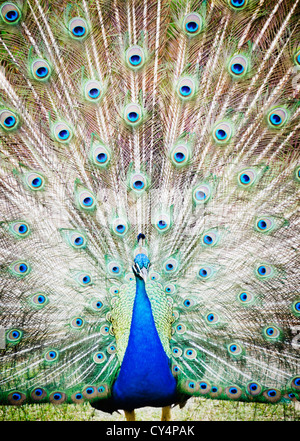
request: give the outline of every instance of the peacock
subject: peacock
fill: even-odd
[[[15,0],[0,2],[0,127],[1,145],[0,168],[0,245],[1,249],[0,332],[0,401],[1,405],[85,403],[108,413],[124,410],[127,420],[135,420],[135,410],[145,406],[162,407],[162,420],[171,420],[171,405],[183,406],[190,397],[262,403],[285,403],[300,400],[300,311],[298,242],[299,234],[298,210],[300,173],[299,152],[300,30],[299,26],[300,0]]]

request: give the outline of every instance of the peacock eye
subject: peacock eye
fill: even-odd
[[[91,102],[98,102],[101,97],[102,93],[101,95],[102,86],[100,82],[94,80],[90,80],[85,84],[84,91],[84,95],[87,100]]]
[[[193,194],[193,200],[196,205],[199,204],[206,202],[210,199],[211,194],[211,190],[209,186],[207,184],[203,184],[194,189]]]
[[[219,322],[219,318],[218,314],[214,313],[208,313],[206,316],[206,322],[209,324],[217,324]]]
[[[300,390],[300,378],[298,375],[296,378],[295,376],[292,380],[291,384],[294,389],[299,390]]]
[[[90,154],[90,159],[93,163],[95,165],[100,168],[105,168],[108,164],[110,160],[111,156],[110,151],[105,145],[99,143],[94,146],[93,147]]]
[[[222,122],[218,124],[217,124],[213,131],[213,137],[215,141],[219,144],[225,144],[230,141],[231,138],[233,133],[233,129],[231,125],[227,122]]]
[[[295,54],[294,58],[295,64],[299,66],[300,64],[300,51],[299,51]]]
[[[72,19],[69,23],[69,29],[70,33],[73,38],[81,40],[87,36],[88,31],[88,27],[87,23],[84,19],[77,17]]]
[[[14,222],[10,224],[10,231],[20,238],[23,238],[29,235],[30,231],[29,225],[27,223],[23,222]]]
[[[86,273],[82,273],[77,276],[77,280],[81,286],[87,286],[91,284],[92,283],[92,279],[90,275]]]
[[[116,276],[120,276],[122,274],[122,270],[120,265],[116,262],[110,262],[107,267],[111,275]]]
[[[71,323],[71,327],[75,329],[82,329],[84,325],[84,321],[83,319],[79,317],[74,317],[76,318],[72,319]]]
[[[263,217],[265,218],[260,218],[256,220],[256,227],[257,231],[264,232],[269,232],[274,226],[274,221],[272,218],[268,217]]]
[[[145,55],[143,49],[139,46],[136,45],[129,48],[126,52],[126,60],[128,67],[135,70],[140,69],[144,64],[145,59]]]
[[[19,21],[21,17],[21,13],[20,9],[14,4],[9,2],[4,4],[3,4],[1,8],[1,16],[3,20],[6,24],[13,25],[17,24]]]
[[[72,138],[73,134],[69,126],[63,122],[57,122],[53,127],[53,132],[55,140],[61,143],[66,143],[70,142],[71,138]]]
[[[176,326],[176,331],[178,334],[182,334],[186,332],[186,326],[183,324],[181,323]]]
[[[244,76],[247,73],[248,69],[248,61],[245,56],[240,55],[236,55],[230,60],[229,67],[229,73],[235,78],[240,78]]]
[[[183,24],[183,28],[187,35],[192,36],[198,35],[201,31],[203,27],[203,21],[200,15],[194,12],[188,14],[184,17]]]
[[[187,164],[190,158],[190,152],[188,146],[184,144],[179,144],[174,147],[171,153],[171,158],[172,162],[175,166],[180,167]]]
[[[263,335],[265,339],[271,342],[274,341],[279,341],[282,337],[282,333],[281,329],[274,325],[270,325],[263,328]]]
[[[14,276],[25,276],[29,274],[31,270],[31,269],[28,263],[23,261],[19,261],[14,263],[9,267]]]
[[[188,77],[185,77],[180,80],[177,87],[177,92],[180,98],[184,100],[188,100],[192,98],[194,95],[196,91],[196,87],[195,83],[193,79]]]
[[[237,9],[237,10],[245,7],[247,3],[247,0],[229,0],[229,4],[232,8]]]
[[[0,110],[0,123],[3,129],[7,131],[13,130],[13,129],[17,128],[19,121],[19,120],[16,114],[11,111],[7,109],[2,109],[4,110]]]
[[[228,354],[234,357],[238,357],[243,354],[243,349],[240,345],[236,343],[232,343],[227,346]]]
[[[136,192],[141,192],[145,190],[146,188],[147,182],[145,176],[140,173],[136,173],[131,177],[130,184],[131,189],[135,191]]]
[[[127,233],[128,229],[128,225],[126,220],[121,218],[118,218],[114,220],[112,225],[112,229],[115,234],[119,236],[123,236]]]
[[[107,348],[107,352],[110,354],[112,354],[116,353],[116,347],[115,345],[111,345]]]
[[[107,336],[109,333],[109,326],[105,325],[103,325],[100,329],[101,334],[105,336]]]
[[[171,226],[171,223],[170,216],[166,214],[160,214],[156,219],[154,224],[158,232],[162,233],[168,231]]]
[[[252,382],[247,385],[247,392],[251,395],[255,396],[260,394],[262,389],[260,385],[258,383]]]
[[[98,311],[102,309],[103,305],[103,303],[99,300],[92,300],[91,305],[93,310]]]
[[[252,302],[254,298],[254,297],[251,293],[247,292],[243,292],[239,294],[238,299],[239,299],[241,303],[246,304],[248,304]]]
[[[176,290],[176,288],[173,284],[169,284],[165,286],[165,292],[169,294],[173,294]]]
[[[44,357],[45,357],[45,360],[49,362],[57,361],[59,357],[59,354],[57,350],[52,349],[48,351],[47,351]]]
[[[39,81],[43,81],[48,80],[51,74],[51,70],[50,66],[47,61],[43,60],[37,60],[32,63],[31,70],[33,75],[35,79]]]
[[[135,126],[139,124],[142,120],[143,113],[141,107],[137,104],[135,104],[131,103],[126,106],[124,110],[124,118],[126,123],[132,126]]]
[[[31,299],[34,305],[38,307],[44,307],[48,302],[48,297],[41,293],[36,293],[38,294],[33,295]]]
[[[165,271],[169,273],[172,273],[176,271],[178,267],[178,263],[174,258],[170,258],[165,262],[164,267]]]
[[[256,180],[257,176],[256,172],[252,169],[247,169],[240,172],[240,174],[238,176],[238,183],[241,184],[242,187],[247,187],[253,185]]]
[[[82,191],[79,196],[79,202],[81,206],[81,208],[89,210],[95,208],[96,203],[94,197],[91,192],[90,192],[86,190],[84,191]]]
[[[175,346],[172,350],[173,355],[176,359],[177,358],[181,357],[182,353],[182,350],[180,348],[176,347]]]
[[[217,233],[212,231],[205,233],[202,237],[202,244],[206,246],[214,246],[218,243],[219,237]]]
[[[256,270],[256,275],[261,278],[269,278],[273,276],[274,275],[274,271],[272,267],[268,265],[262,264],[264,265],[259,265]]]
[[[187,348],[189,349],[185,349],[184,354],[185,358],[189,359],[191,360],[196,358],[197,357],[197,353],[195,349],[191,348]]]
[[[278,107],[273,109],[272,110],[268,115],[268,121],[271,127],[274,128],[278,129],[282,127],[287,121],[288,118],[288,114],[285,108]]]
[[[97,364],[101,364],[105,362],[106,358],[105,354],[102,352],[96,352],[93,356],[93,361]]]
[[[22,337],[23,334],[22,331],[21,331],[17,329],[12,329],[7,333],[7,337],[6,337],[8,342],[12,343],[16,343],[20,341]]]

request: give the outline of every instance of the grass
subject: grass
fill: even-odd
[[[177,405],[172,411],[172,421],[300,421],[300,408],[299,404],[273,405],[212,400],[207,400],[203,398],[195,398],[189,400],[184,408],[180,409]],[[88,403],[80,405],[72,404],[63,404],[55,406],[51,404],[15,406],[0,406],[0,421],[111,421],[125,421],[124,413],[119,414],[115,412],[112,415],[93,409]],[[137,421],[160,421],[161,409],[147,407],[136,410],[136,417]]]

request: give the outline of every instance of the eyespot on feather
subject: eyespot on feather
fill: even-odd
[[[133,70],[137,70],[141,68],[144,65],[145,61],[145,55],[144,51],[140,46],[136,45],[134,45],[127,49],[125,56],[127,66],[131,69]]]
[[[19,125],[19,119],[16,113],[15,113],[8,109],[0,109],[0,124],[3,129],[8,132],[17,129]]]
[[[182,24],[182,28],[183,30],[188,36],[193,37],[197,35],[202,31],[203,27],[203,20],[201,16],[197,13],[195,12],[191,12],[184,17]]]
[[[34,79],[38,81],[46,81],[50,78],[51,74],[51,68],[49,64],[46,60],[39,59],[34,61],[31,65],[31,72]]]
[[[68,26],[69,31],[72,38],[78,40],[84,40],[88,34],[89,30],[87,22],[83,19],[79,17],[74,17],[76,18],[71,19]]]
[[[193,98],[196,92],[196,84],[194,80],[190,77],[184,77],[179,80],[177,87],[177,93],[180,99],[184,100],[185,101],[189,100]]]
[[[58,122],[53,125],[52,130],[53,135],[55,140],[60,143],[65,144],[69,143],[72,139],[73,133],[71,129],[66,123],[62,122]]]
[[[247,73],[249,69],[249,62],[245,56],[241,55],[235,55],[230,60],[228,69],[230,74],[233,78],[238,79],[243,78]]]
[[[13,3],[9,2],[5,2],[7,3],[2,4],[0,11],[3,22],[9,25],[16,25],[20,21],[22,16],[21,11],[17,5]]]
[[[228,122],[221,122],[217,124],[213,130],[213,138],[216,143],[221,144],[225,144],[229,142],[232,137],[233,133],[233,129],[232,125]]]

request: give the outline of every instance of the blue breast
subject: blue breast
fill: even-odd
[[[130,410],[136,408],[146,406],[154,406],[158,407],[168,405],[176,401],[176,381],[171,372],[169,359],[164,350],[154,323],[150,302],[146,293],[144,281],[137,277],[136,294],[133,310],[132,320],[128,344],[117,380],[114,384],[112,392],[113,400],[117,407]]]

